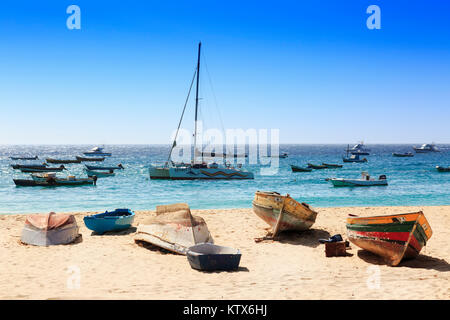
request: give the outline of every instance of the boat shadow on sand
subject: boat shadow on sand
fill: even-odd
[[[444,259],[435,258],[424,254],[419,254],[415,259],[402,260],[401,263],[396,267],[402,267],[422,269],[430,269],[442,272],[450,272],[450,264]],[[357,254],[359,258],[369,263],[379,265],[388,265],[383,258],[372,253],[368,251],[360,249]]]
[[[311,228],[305,231],[284,231],[278,234],[276,238],[277,242],[290,244],[295,245],[301,245],[310,247],[315,248],[321,245],[318,240],[324,238],[322,239],[327,239],[330,237],[330,233],[324,230]]]
[[[91,236],[122,236],[131,234],[136,233],[137,229],[136,227],[131,227],[129,228],[124,230],[118,231],[110,231],[103,233],[98,233],[94,231],[91,232]]]

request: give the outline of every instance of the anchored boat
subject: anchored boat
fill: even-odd
[[[59,178],[55,176],[47,176],[49,177],[41,176],[32,176],[32,180],[26,179],[13,179],[14,183],[18,186],[43,186],[47,187],[64,186],[71,186],[92,185],[96,185],[97,178],[96,176],[87,178],[77,178],[74,176],[69,176],[66,178]]]
[[[13,156],[12,156],[9,158],[12,160],[37,160],[38,158],[38,156],[30,157]]]
[[[414,145],[413,149],[414,149],[416,153],[425,153],[436,152],[440,152],[440,150],[436,147],[434,143],[430,143],[432,144],[424,144],[420,147],[415,147]]]
[[[118,164],[117,166],[101,166],[85,165],[88,170],[113,170],[124,169],[124,168],[122,164]]]
[[[291,165],[291,168],[293,172],[311,172],[312,170],[312,168],[310,168],[300,167],[295,165]]]
[[[48,172],[59,172],[63,170],[67,170],[64,166],[64,165],[59,166],[61,167],[49,167],[25,168],[21,168],[20,171],[24,173],[31,173]]]
[[[395,157],[413,157],[414,155],[413,153],[409,152],[405,153],[393,153],[391,154]]]
[[[103,152],[103,148],[99,147],[95,147],[90,150],[90,151],[82,153],[85,155],[90,156],[110,156],[113,154],[109,153]]]
[[[113,170],[105,171],[101,171],[95,170],[97,171],[86,169],[85,170],[89,178],[90,177],[96,176],[99,177],[108,177],[115,176],[115,174]]]
[[[66,164],[81,163],[81,161],[77,159],[57,159],[47,158],[46,161],[47,163],[60,164]]]
[[[338,187],[352,187],[373,186],[384,186],[388,185],[388,183],[385,175],[380,175],[378,179],[374,179],[370,178],[370,175],[366,172],[362,172],[362,178],[360,179],[351,179],[335,178],[327,179],[332,182],[333,186]]]
[[[163,165],[151,165],[149,169],[149,174],[151,179],[193,180],[197,179],[210,180],[217,180],[254,179],[253,173],[242,169],[229,166],[218,165],[217,163],[207,164],[204,160],[204,152],[197,149],[197,136],[199,89],[200,66],[201,48],[201,43],[199,43],[198,50],[198,54],[197,67],[193,77],[187,98],[183,110],[175,136],[174,141],[169,153],[168,161]],[[177,164],[172,162],[171,159],[172,152],[176,144],[177,137],[187,104],[194,81],[196,75],[196,94],[195,105],[194,154],[190,164]]]
[[[360,155],[369,155],[369,153],[370,149],[366,148],[365,147],[363,142],[359,142],[361,143],[358,143],[350,149],[351,154]]]
[[[309,163],[307,164],[308,168],[317,169],[327,169],[328,167],[324,165],[316,165]]]
[[[129,209],[115,209],[114,211],[101,213],[84,217],[84,222],[87,228],[99,234],[111,231],[117,231],[124,230],[130,228],[133,222],[135,217],[135,213]]]
[[[254,213],[272,227],[272,237],[275,237],[280,232],[288,230],[292,230],[303,231],[309,229],[314,224],[317,214],[317,212],[313,210],[305,203],[301,203],[293,199],[289,195],[283,196],[276,192],[270,192],[256,191],[254,199],[252,203]]]
[[[48,165],[45,163],[41,164],[25,165],[17,164],[13,164],[10,166],[14,169],[33,169],[46,168]]]
[[[450,167],[446,167],[436,166],[436,169],[440,172],[450,172]]]
[[[349,216],[347,219],[347,234],[350,241],[361,248],[367,250],[384,258],[388,264],[395,266],[399,264],[402,260],[416,257],[420,252],[432,235],[432,230],[427,220],[422,212],[393,215],[365,217]]]
[[[343,157],[343,162],[352,163],[363,163],[369,161],[365,158],[360,159],[360,154],[353,153],[349,158],[350,149],[348,144],[347,150],[347,154],[346,157]]]
[[[105,160],[105,157],[86,157],[76,156],[76,159],[80,161],[81,162],[101,162]]]
[[[336,164],[332,164],[322,163],[322,165],[326,166],[328,168],[341,168],[344,166],[342,165]]]

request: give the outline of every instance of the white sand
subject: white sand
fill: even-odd
[[[74,244],[48,247],[38,247],[20,244],[20,236],[26,215],[0,215],[0,299],[15,299],[450,299],[450,206],[437,207],[337,208],[316,209],[319,213],[313,228],[303,234],[295,233],[283,234],[277,242],[267,241],[255,244],[254,238],[265,235],[268,226],[248,209],[212,210],[192,210],[193,214],[204,218],[217,244],[238,248],[243,252],[239,271],[204,273],[191,269],[185,256],[163,253],[138,246],[133,240],[135,229],[115,235],[93,235],[84,225],[82,218],[86,213],[75,213],[83,239]],[[326,258],[323,245],[318,244],[317,240],[340,232],[345,238],[345,218],[347,214],[372,215],[413,212],[423,210],[433,230],[434,234],[418,258],[401,263],[398,267],[387,266],[376,256],[353,246],[349,252],[353,256]],[[137,212],[135,226],[153,211]],[[379,288],[375,279],[379,271]],[[75,280],[79,270],[79,281]]]

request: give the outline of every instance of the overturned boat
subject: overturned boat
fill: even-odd
[[[191,215],[190,209],[188,205],[184,203],[156,206],[156,216],[152,216],[142,223],[138,225],[135,240],[136,242],[143,241],[170,251],[184,255],[186,255],[190,247],[200,243],[213,243],[213,239],[203,218]]]
[[[301,203],[290,197],[290,195],[283,196],[276,192],[270,192],[256,191],[254,199],[252,203],[254,213],[272,227],[272,237],[276,236],[278,232],[290,230],[304,231],[310,228],[314,224],[317,214],[317,212],[311,209],[307,203]]]
[[[63,244],[67,244],[73,242],[78,237],[79,233],[78,234],[79,229],[74,216],[67,214],[57,214],[53,212],[46,214],[36,214],[27,216],[24,227],[22,231],[21,240],[22,243],[40,246],[46,246]]]

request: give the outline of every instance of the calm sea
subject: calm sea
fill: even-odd
[[[256,190],[276,191],[282,193],[288,193],[296,199],[317,207],[425,205],[450,205],[450,173],[440,173],[435,170],[435,165],[450,166],[450,145],[439,145],[441,153],[417,154],[411,158],[394,158],[391,152],[404,152],[413,151],[411,145],[367,145],[371,150],[367,164],[346,163],[342,169],[316,170],[312,172],[292,173],[289,164],[305,165],[309,162],[319,164],[323,162],[342,164],[342,157],[347,145],[280,145],[280,152],[287,152],[290,157],[279,160],[279,172],[271,176],[262,176],[258,165],[244,165],[247,169],[255,172],[255,179],[244,181],[178,181],[150,180],[148,172],[149,164],[166,161],[169,146],[153,145],[105,145],[105,151],[112,152],[113,156],[102,163],[112,165],[123,164],[126,170],[118,170],[115,177],[99,178],[96,186],[46,188],[42,187],[16,187],[13,182],[13,178],[26,178],[30,176],[12,168],[9,164],[26,162],[9,160],[9,156],[25,154],[38,155],[40,160],[25,163],[42,163],[46,157],[61,158],[73,158],[93,146],[56,146],[42,145],[43,146],[0,146],[0,214],[27,213],[58,211],[62,212],[75,211],[99,211],[117,208],[129,208],[135,210],[154,209],[156,205],[180,202],[186,202],[194,209],[221,208],[249,208]],[[359,178],[361,171],[367,171],[373,176],[387,174],[389,186],[364,188],[335,188],[324,179],[334,177]],[[66,166],[71,174],[78,176],[85,176],[83,164],[71,164]]]

